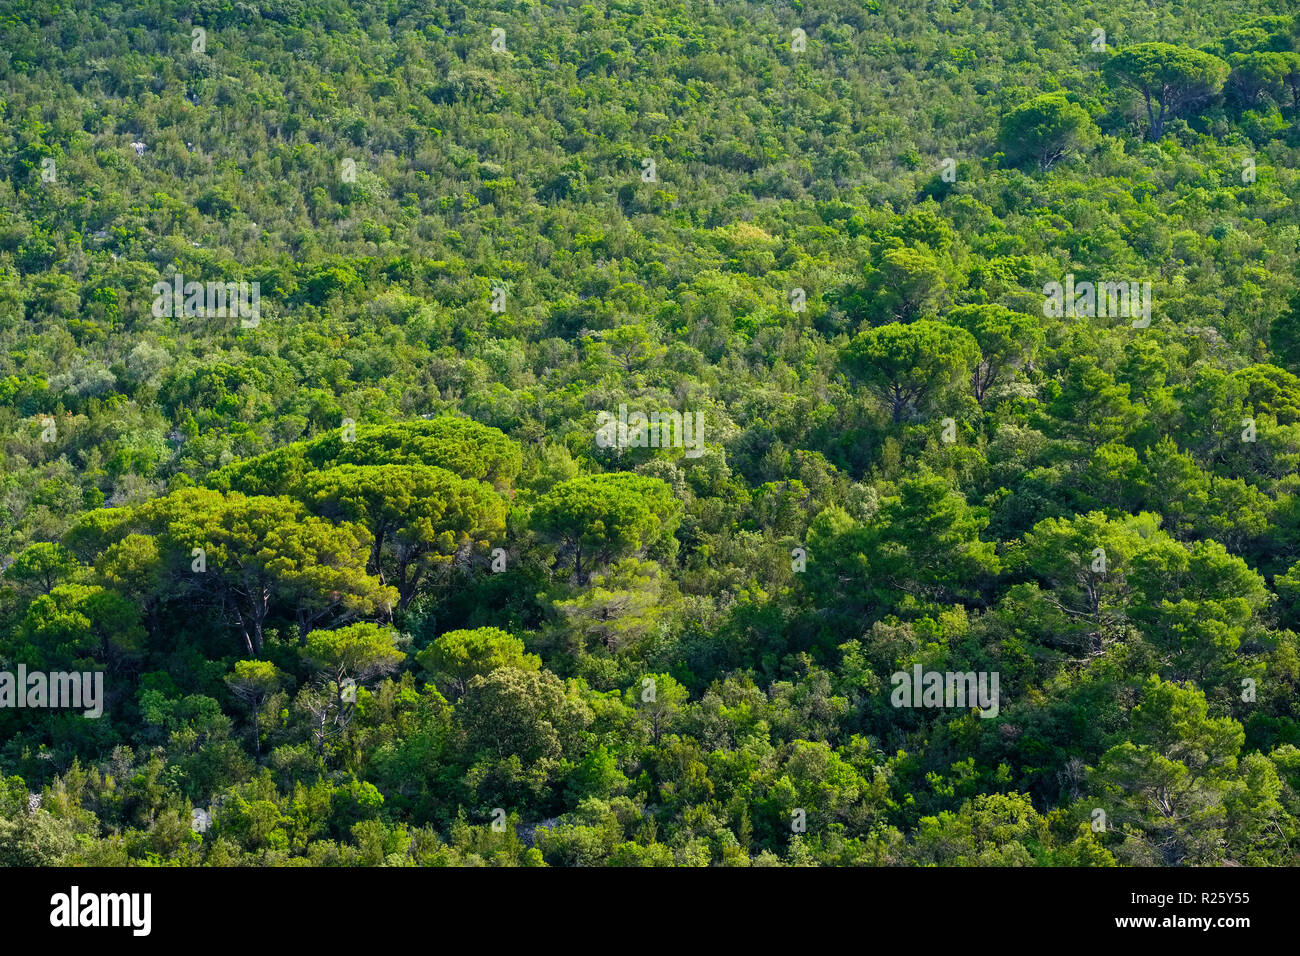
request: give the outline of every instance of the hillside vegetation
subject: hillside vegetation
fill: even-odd
[[[308,0],[0,4],[0,672],[102,672],[102,714],[7,704],[0,673],[0,865],[1296,865],[1300,842],[1300,18],[1285,0],[1069,3],[1048,0],[445,2]],[[898,681],[936,672],[992,682],[992,701],[906,699]],[[189,282],[256,290],[254,314],[191,308]]]

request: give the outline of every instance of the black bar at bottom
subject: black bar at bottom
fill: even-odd
[[[514,935],[535,941],[538,932],[578,932],[594,946],[608,932],[617,940],[643,933],[668,939],[685,931],[695,951],[713,940],[731,952],[739,939],[772,944],[772,931],[870,931],[882,921],[938,934],[1029,941],[1045,930],[1074,939],[1125,938],[1184,940],[1191,933],[1227,945],[1259,929],[1281,932],[1284,900],[1293,896],[1288,871],[1264,869],[827,869],[695,870],[497,869],[137,868],[133,869],[0,869],[10,942],[27,936],[101,938],[127,947],[201,940],[219,945],[321,942],[335,946],[377,941],[398,926],[444,946],[454,939],[498,944]]]

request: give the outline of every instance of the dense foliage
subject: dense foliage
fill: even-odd
[[[105,714],[0,707],[0,864],[1295,865],[1300,841],[1300,23],[1287,2],[901,0],[513,2],[0,2],[0,22],[0,670],[103,671]],[[999,676],[998,711],[894,706],[891,675],[915,669]],[[156,312],[155,282],[258,282],[261,321]],[[1068,282],[1151,283],[1150,324],[1098,310],[1050,315],[1044,287]],[[597,442],[601,419],[621,409],[698,419],[700,443]]]

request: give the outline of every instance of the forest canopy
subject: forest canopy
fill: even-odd
[[[361,3],[342,0],[7,2],[0,21],[0,865],[1099,866],[1296,865],[1300,836],[1300,20],[1283,0],[1183,4],[872,0]],[[103,710],[15,703],[22,673],[99,675]]]

